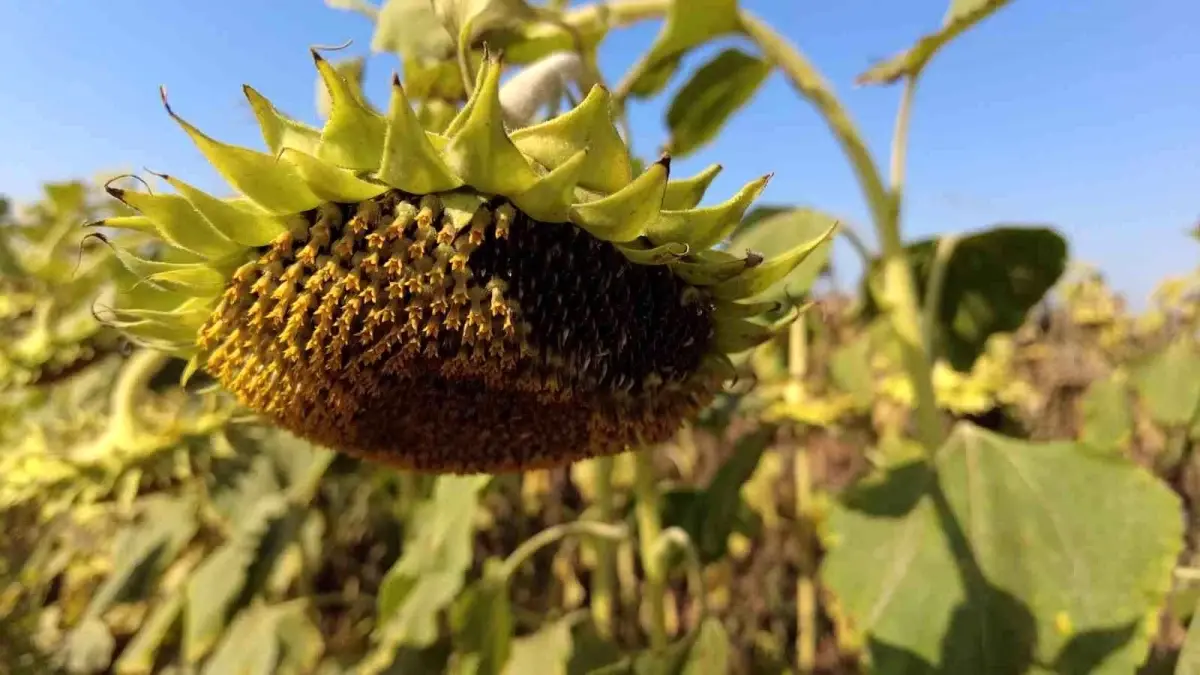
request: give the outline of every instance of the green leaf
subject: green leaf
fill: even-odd
[[[871,366],[872,347],[871,334],[863,333],[856,336],[850,341],[840,345],[833,354],[829,364],[831,381],[840,391],[851,395],[856,403],[861,406],[871,405],[875,395],[875,381]]]
[[[565,618],[545,625],[533,634],[513,640],[509,658],[502,675],[524,675],[534,673],[541,675],[568,675],[568,665],[573,655],[572,622]]]
[[[498,558],[490,558],[485,561],[482,579],[461,595],[455,605],[451,618],[456,652],[460,654],[472,654],[477,658],[473,672],[479,675],[499,675],[505,667],[511,651],[514,631],[512,612],[503,560]]]
[[[430,0],[386,0],[380,9],[370,48],[376,52],[390,52],[398,55],[403,60],[428,58],[441,60],[451,56],[454,50],[454,40],[434,10]]]
[[[1014,331],[1022,325],[1029,310],[1039,302],[1065,271],[1068,252],[1067,241],[1053,229],[1046,227],[1010,225],[994,227],[959,239],[947,264],[934,333],[935,354],[943,357],[959,372],[968,372],[992,335]],[[933,269],[937,239],[928,239],[906,246],[907,254],[915,276],[919,297],[923,297]],[[864,317],[869,321],[880,312],[872,289],[878,286],[882,264],[876,258],[864,280]]]
[[[274,675],[281,650],[275,634],[277,617],[270,607],[262,606],[253,606],[237,615],[211,657],[205,664],[200,675],[222,675],[236,673],[240,675]]]
[[[634,68],[634,79],[630,92],[636,97],[649,97],[659,92],[667,83],[676,70],[681,59],[688,51],[714,38],[739,32],[740,28],[737,0],[673,0],[668,8],[664,24],[651,48]]]
[[[276,555],[280,547],[269,538],[275,525],[291,513],[286,501],[279,495],[271,495],[260,500],[242,522],[232,538],[221,545],[199,565],[188,580],[186,589],[187,601],[184,618],[183,649],[185,660],[194,664],[210,651],[226,628],[228,617],[256,590],[254,581],[264,579],[266,575],[262,559]],[[269,549],[269,555],[259,556],[264,549]]]
[[[850,490],[831,514],[825,538],[830,551],[823,564],[823,578],[837,598],[839,610],[864,640],[875,672],[1025,672],[1035,661],[1058,672],[1131,673],[1145,656],[1149,633],[1141,623],[1156,615],[1170,587],[1173,564],[1183,546],[1178,497],[1146,471],[1125,458],[1067,442],[1038,444],[1011,439],[961,423],[929,464],[917,459],[870,478]]]
[[[789,251],[801,242],[810,241],[822,235],[838,222],[834,217],[814,209],[799,207],[773,212],[761,210],[751,211],[730,239],[729,250],[739,254],[748,249],[761,254],[769,261]],[[774,301],[791,305],[790,299],[806,295],[820,274],[827,266],[832,250],[832,239],[822,243],[786,276],[767,290],[752,297],[744,302]],[[780,207],[762,207],[762,209],[775,209]]]
[[[1099,448],[1121,451],[1128,447],[1134,430],[1133,412],[1130,404],[1127,377],[1123,371],[1118,370],[1106,377],[1095,381],[1089,386],[1080,403],[1082,417],[1081,442]]]
[[[523,0],[432,0],[432,6],[451,36],[458,36],[470,43],[485,32],[499,28],[509,28],[537,19],[539,14],[533,7]]]
[[[116,543],[113,564],[113,571],[93,596],[86,611],[87,616],[99,617],[113,604],[136,598],[151,590],[158,576],[192,538],[198,527],[195,516],[195,506],[190,500],[154,495],[141,500],[139,504],[143,512],[142,521],[121,532]]]
[[[682,157],[692,153],[712,140],[735,112],[750,101],[772,70],[772,64],[733,48],[723,51],[698,69],[676,95],[667,112],[666,122],[671,135],[667,148],[674,156]]]
[[[1193,618],[1188,628],[1185,640],[1179,655],[1174,675],[1200,675],[1200,603],[1197,603],[1197,611],[1193,611]]]
[[[682,675],[723,675],[728,672],[731,646],[723,625],[718,619],[708,618],[701,624],[682,670]]]
[[[1009,3],[1011,0],[952,0],[940,30],[922,37],[913,47],[901,53],[873,66],[857,78],[858,84],[890,84],[905,76],[917,76],[929,62],[937,51],[956,37]]]
[[[449,476],[437,477],[431,498],[416,507],[412,521],[412,534],[401,557],[386,574],[378,594],[378,612],[381,635],[384,643],[393,647],[402,646],[425,647],[431,645],[438,637],[437,615],[448,606],[463,586],[463,576],[471,564],[475,514],[481,492],[490,480],[489,475]]]
[[[158,652],[165,638],[178,619],[184,605],[185,597],[182,592],[174,592],[166,599],[156,605],[129,644],[122,652],[114,670],[122,675],[138,675],[152,672]]]
[[[1131,378],[1134,389],[1150,417],[1157,423],[1173,429],[1186,429],[1200,414],[1200,349],[1182,337],[1177,339],[1168,347],[1134,369]]]

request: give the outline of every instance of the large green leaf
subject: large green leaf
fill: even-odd
[[[1080,403],[1082,422],[1080,441],[1098,448],[1121,450],[1127,448],[1134,430],[1133,412],[1130,405],[1127,379],[1123,371],[1118,370],[1103,379],[1094,381],[1088,388]]]
[[[492,477],[485,475],[460,476],[448,475],[437,478],[431,498],[418,506],[413,517],[412,534],[400,558],[387,573],[381,585],[377,602],[381,642],[394,648],[399,646],[424,647],[431,645],[438,637],[437,617],[442,610],[447,608],[463,587],[463,575],[470,566],[473,547],[474,519],[480,494]]]
[[[1023,323],[1028,312],[1058,280],[1065,270],[1068,248],[1066,239],[1049,227],[1009,225],[995,227],[959,238],[947,263],[934,332],[935,355],[944,357],[957,371],[968,372],[992,335],[1014,331]],[[919,295],[923,298],[935,265],[937,239],[927,239],[910,244],[906,249],[915,276]],[[874,318],[879,311],[873,290],[878,286],[882,265],[879,259],[873,261],[865,280],[865,319]]]
[[[918,75],[929,62],[937,51],[956,37],[1009,3],[1011,0],[952,0],[940,29],[923,37],[913,46],[904,52],[875,65],[859,76],[858,83],[863,84],[893,83],[901,77]]]
[[[750,101],[772,70],[770,63],[733,48],[722,51],[698,69],[676,95],[667,112],[666,122],[671,135],[667,148],[672,154],[681,157],[692,153],[712,140],[734,113]]]
[[[634,96],[649,97],[662,90],[676,70],[682,57],[690,50],[714,38],[740,31],[737,0],[673,0],[669,6],[664,24],[651,48],[636,66],[636,77],[630,90]]]
[[[1195,344],[1181,337],[1172,342],[1168,347],[1134,369],[1131,380],[1135,390],[1150,417],[1157,423],[1173,429],[1185,429],[1200,416],[1200,351]]]
[[[777,210],[782,207],[762,207],[749,213],[732,236],[728,249],[740,254],[749,249],[761,254],[769,260],[789,251],[802,242],[816,239],[839,221],[832,216],[812,208],[800,207]],[[806,294],[828,263],[833,243],[831,239],[822,243],[790,273],[767,290],[746,301],[748,302],[785,301]]]
[[[1055,672],[1131,673],[1148,648],[1148,632],[1142,623],[1157,612],[1169,589],[1173,564],[1183,545],[1179,498],[1144,470],[1123,457],[1066,442],[1039,444],[1006,438],[964,423],[957,427],[930,465],[921,460],[901,464],[854,487],[833,511],[825,534],[830,550],[822,570],[823,579],[837,598],[839,611],[865,640],[874,673],[1026,673],[1036,663]]]

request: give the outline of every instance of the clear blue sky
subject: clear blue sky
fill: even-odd
[[[1200,214],[1200,4],[1192,0],[1018,0],[940,54],[921,84],[911,136],[906,224],[908,236],[977,228],[999,221],[1052,223],[1068,234],[1075,257],[1099,265],[1137,305],[1163,274],[1182,272],[1196,265],[1200,249],[1182,233]],[[220,139],[262,147],[251,113],[241,98],[240,84],[249,82],[291,114],[314,122],[314,74],[306,48],[354,39],[351,55],[368,51],[371,23],[357,15],[326,8],[320,0],[169,2],[137,0],[14,0],[0,4],[6,54],[0,77],[0,191],[21,199],[35,196],[40,181],[89,176],[108,169],[164,171],[218,191],[224,186],[158,104],[157,86],[167,84],[175,110]],[[762,201],[814,204],[865,225],[865,207],[851,172],[817,116],[776,74],[715,144],[672,166],[685,176],[714,161],[727,167],[710,192],[710,201],[723,199],[752,176],[776,172]],[[940,22],[947,0],[742,1],[807,51],[844,99],[880,161],[885,162],[898,93],[894,88],[854,88],[853,77],[873,61],[899,50]],[[602,67],[614,82],[651,40],[658,25],[648,24],[615,33],[603,48]],[[665,99],[634,105],[635,146],[647,155],[665,139]],[[367,94],[382,105],[396,57],[378,54],[368,64]],[[856,267],[847,249],[837,252],[848,273]],[[695,54],[684,67],[703,61]]]

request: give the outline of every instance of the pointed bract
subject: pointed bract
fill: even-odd
[[[713,164],[706,168],[697,175],[690,178],[669,181],[662,205],[664,210],[686,210],[694,208],[700,203],[711,183],[723,168],[721,164]]]
[[[641,234],[659,214],[662,198],[669,175],[669,158],[665,157],[652,165],[641,175],[620,190],[599,200],[574,206],[571,211],[571,221],[598,238],[606,241],[619,242],[631,241]]]
[[[312,192],[324,200],[345,203],[353,203],[373,198],[391,189],[386,185],[362,180],[349,171],[332,165],[318,158],[298,150],[285,148],[281,154],[282,158],[291,163],[298,171]]]
[[[387,127],[383,145],[382,161],[377,174],[379,179],[395,188],[414,194],[423,194],[454,189],[463,185],[463,180],[456,176],[435,149],[412,109],[398,77],[393,75]]]
[[[227,238],[247,247],[255,247],[265,245],[275,239],[286,231],[283,219],[263,212],[256,212],[210,195],[187,183],[172,176],[162,176],[168,183],[191,203],[193,207]]]
[[[615,192],[626,186],[633,178],[628,150],[612,121],[611,98],[607,90],[598,85],[592,88],[587,96],[577,107],[547,121],[514,131],[511,139],[521,151],[547,168],[554,169],[568,161],[581,150],[588,149],[588,160],[580,176],[579,185],[587,189],[605,192]]]
[[[574,200],[574,192],[588,158],[588,150],[583,149],[542,177],[530,189],[511,197],[512,201],[517,207],[535,219],[547,222],[567,222],[570,217],[570,208]]]
[[[720,204],[711,207],[671,211],[663,210],[647,230],[646,234],[653,242],[676,241],[684,242],[697,249],[706,249],[725,239],[738,224],[749,206],[761,193],[772,176],[766,175],[747,184],[735,196]]]
[[[312,154],[316,152],[321,140],[321,132],[317,129],[293,119],[283,114],[264,96],[248,85],[243,85],[243,91],[258,121],[264,140],[272,154],[279,154],[283,148],[292,148]]]
[[[717,300],[732,300],[751,297],[768,289],[786,276],[818,248],[826,243],[839,226],[835,224],[824,233],[811,241],[800,244],[792,250],[728,280],[711,287],[710,291]]]
[[[513,143],[504,127],[503,114],[498,95],[501,69],[497,60],[490,58],[484,61],[480,85],[473,94],[461,122],[442,152],[445,162],[457,176],[477,190],[505,196],[520,194],[534,186],[538,177],[533,168]]]
[[[175,246],[207,258],[219,258],[236,253],[240,248],[237,243],[228,239],[192,207],[191,203],[182,196],[169,194],[153,194],[107,187],[108,193],[151,219],[155,230],[161,238]]]
[[[316,156],[339,167],[355,170],[372,170],[379,167],[387,121],[367,105],[339,72],[314,49],[311,53],[319,73],[329,93],[331,101],[330,114],[321,132],[321,142]]]

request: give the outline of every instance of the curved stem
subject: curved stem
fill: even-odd
[[[742,28],[748,37],[755,42],[769,60],[779,67],[799,93],[813,105],[824,119],[850,161],[868,203],[872,217],[877,226],[887,220],[888,195],[874,161],[852,119],[832,92],[831,88],[812,63],[767,24],[745,10],[739,12]]]
[[[655,486],[651,451],[639,449],[636,453],[635,479],[636,513],[641,560],[644,572],[646,590],[643,601],[648,603],[650,614],[650,635],[652,649],[664,648],[668,642],[664,601],[665,589],[665,574],[663,561],[657,553],[657,543],[661,533],[658,492]]]
[[[504,561],[502,573],[505,578],[509,577],[523,564],[541,549],[568,536],[583,535],[609,540],[619,540],[629,535],[626,527],[610,524],[584,520],[555,525],[543,530],[521,543]]]
[[[689,589],[696,598],[700,611],[694,630],[698,628],[708,616],[708,602],[707,587],[703,574],[703,564],[699,554],[693,542],[685,530],[673,526],[663,531],[660,535],[656,547],[655,555],[661,560],[665,561],[672,545],[681,549],[686,557]]]

